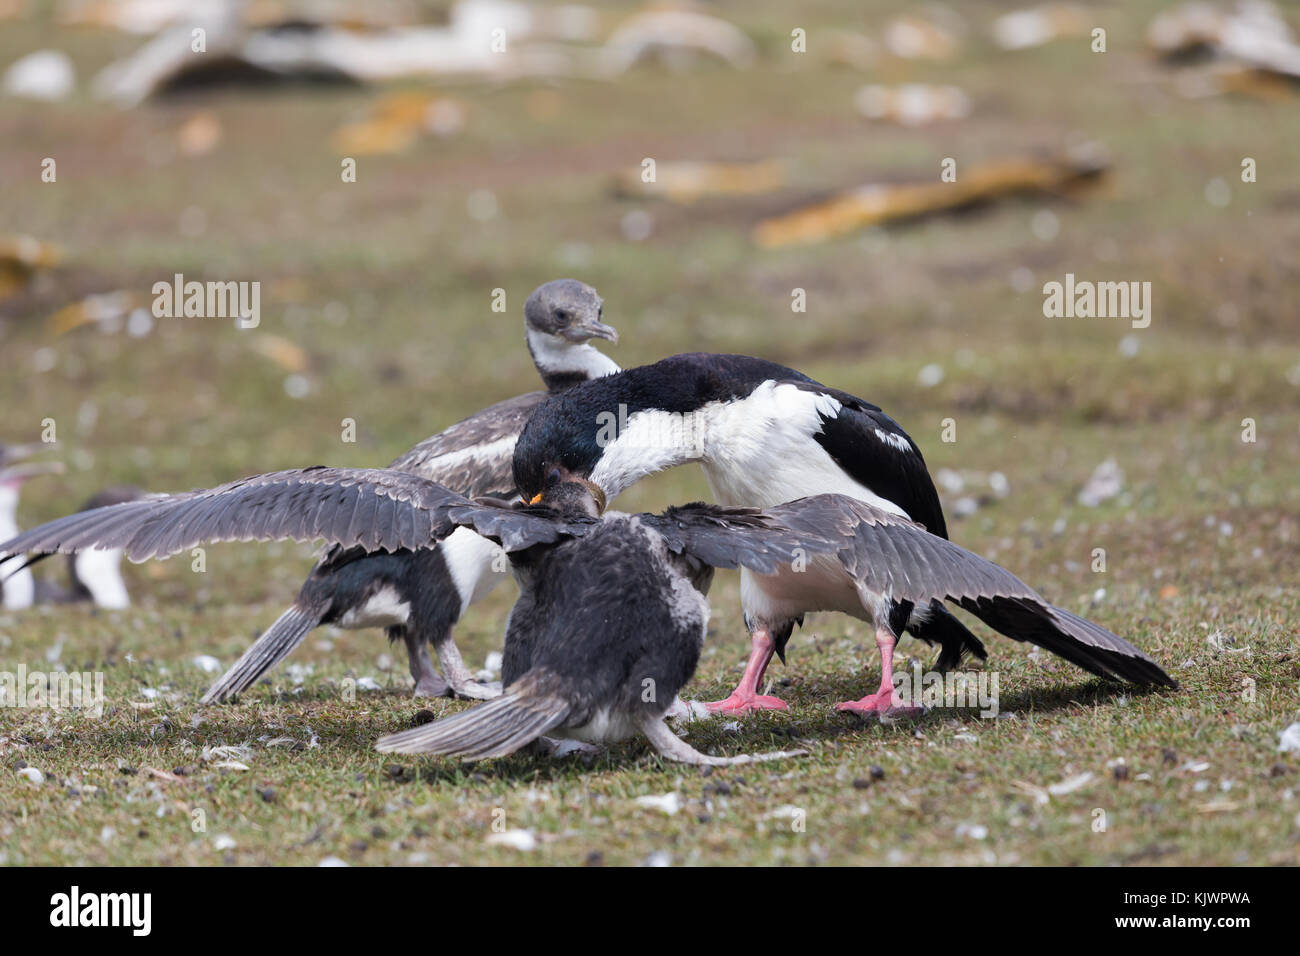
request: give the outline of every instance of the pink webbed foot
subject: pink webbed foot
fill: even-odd
[[[746,713],[758,710],[774,710],[783,711],[788,709],[787,703],[778,697],[756,694],[744,694],[735,690],[729,697],[723,700],[705,703],[705,707],[712,713],[717,713],[733,715]]]
[[[925,707],[909,704],[891,690],[863,697],[859,700],[842,702],[836,705],[836,711],[854,713],[866,717],[882,717],[895,718],[913,716],[924,713]]]

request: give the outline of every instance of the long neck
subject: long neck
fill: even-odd
[[[589,479],[602,488],[610,501],[637,480],[671,467],[706,459],[712,405],[693,411],[673,412],[651,408],[629,414],[625,405],[615,410],[602,412],[596,417],[598,445],[603,452]]]
[[[555,393],[582,382],[622,371],[617,363],[589,344],[575,344],[558,337],[526,328],[526,340],[529,351],[548,392]]]

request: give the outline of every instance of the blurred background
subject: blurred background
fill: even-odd
[[[1268,4],[1066,3],[729,2],[684,4],[253,0],[0,0],[0,268],[1,440],[35,442],[53,419],[67,473],[28,484],[18,518],[24,527],[66,512],[109,483],[172,491],[300,464],[378,465],[480,406],[536,386],[521,334],[521,304],[535,284],[568,275],[596,285],[623,340],[606,351],[626,367],[685,350],[735,351],[772,358],[882,405],[916,437],[939,480],[956,539],[1075,595],[1093,595],[1092,546],[1112,545],[1111,590],[1151,596],[1248,584],[1296,571],[1300,293],[1300,119],[1295,9]],[[130,569],[133,592],[151,602],[216,595],[253,608],[249,629],[298,585],[310,548],[220,548],[219,578],[194,576],[179,562]],[[228,319],[154,316],[152,286],[179,273],[189,280],[260,282],[260,324],[244,330]],[[1066,278],[1151,283],[1150,326],[1136,330],[1126,318],[1045,318],[1043,285]],[[634,488],[619,504],[643,508],[708,493],[696,472],[681,470]],[[343,441],[343,419],[356,421],[356,442]],[[487,621],[483,647],[497,639],[499,620]]]

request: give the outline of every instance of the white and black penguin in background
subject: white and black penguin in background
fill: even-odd
[[[579,386],[549,400],[532,416],[515,446],[514,480],[526,500],[539,493],[545,475],[556,466],[594,482],[612,499],[640,478],[687,462],[700,462],[718,504],[732,507],[770,508],[806,496],[841,494],[918,524],[940,539],[948,536],[937,492],[918,447],[900,426],[876,406],[770,361],[739,355],[688,353]],[[832,585],[826,595],[801,593],[796,601],[775,602],[755,583],[753,571],[741,568],[741,597],[753,648],[740,683],[728,698],[705,705],[712,712],[738,713],[756,709],[785,709],[785,701],[759,693],[772,654],[781,654],[804,610],[861,610],[861,602]],[[942,649],[936,665],[942,671],[956,666],[967,652],[986,659],[983,643],[937,601],[897,600],[887,608],[890,628],[877,634],[882,660],[881,691],[837,705],[838,709],[865,714],[889,713],[896,705],[891,696],[893,648],[903,630]]]
[[[508,573],[495,544],[463,528],[434,548],[373,555],[356,548],[331,547],[314,568],[292,604],[205,693],[202,703],[223,702],[243,692],[293,651],[313,628],[325,623],[348,629],[385,628],[391,641],[405,641],[416,696],[439,696],[451,693],[473,698],[494,697],[496,690],[475,681],[454,643],[453,628],[467,608],[489,594]],[[531,412],[548,396],[579,382],[620,371],[616,363],[588,343],[595,338],[617,343],[617,330],[603,322],[603,301],[593,287],[573,279],[558,279],[537,287],[524,303],[525,341],[546,390],[524,394],[488,407],[414,446],[387,467],[414,473],[471,496],[515,497],[510,463],[514,442]],[[432,643],[446,678],[434,668],[428,652]]]
[[[130,607],[130,596],[121,573],[121,549],[89,549],[67,557],[69,590],[57,589],[50,599],[56,603],[92,602],[96,607],[117,610]],[[132,485],[120,485],[107,488],[95,494],[83,504],[81,511],[137,500],[145,495],[141,489]]]
[[[6,610],[20,610],[39,604],[93,603],[96,607],[113,610],[130,607],[130,598],[120,569],[121,553],[115,550],[89,549],[76,555],[69,555],[67,563],[68,587],[48,578],[35,578],[26,564],[6,576],[0,575],[0,596]],[[28,478],[45,474],[62,474],[66,469],[61,461],[34,462],[25,460],[37,452],[50,449],[53,444],[0,446],[0,540],[17,534],[16,512],[19,492]],[[134,500],[143,494],[137,487],[124,485],[104,489],[87,500],[81,510]]]
[[[472,760],[505,756],[545,734],[596,743],[617,742],[640,731],[664,757],[689,763],[723,765],[795,755],[799,752],[718,757],[701,754],[670,731],[663,720],[695,669],[706,630],[708,607],[704,595],[715,567],[746,567],[768,606],[790,615],[821,609],[844,611],[875,624],[879,640],[898,637],[897,606],[951,599],[1012,639],[1032,641],[1095,673],[1139,683],[1175,686],[1169,676],[1134,646],[1095,624],[1047,603],[1014,575],[883,508],[843,495],[818,495],[762,511],[696,504],[671,508],[661,515],[605,513],[602,488],[557,466],[544,476],[536,505],[467,498],[419,476],[398,471],[317,467],[255,476],[212,489],[153,498],[61,518],[0,544],[9,554],[71,552],[93,547],[121,548],[135,562],[178,553],[210,540],[324,539],[340,547],[392,553],[432,548],[462,527],[471,527],[507,552],[521,592],[507,627],[502,696],[440,720],[380,739],[380,751],[438,754]],[[880,689],[891,709],[910,706],[890,684]]]
[[[0,541],[13,537],[18,533],[18,508],[22,488],[30,478],[41,475],[62,473],[64,465],[57,461],[28,461],[32,456],[52,446],[38,444],[0,444]],[[5,610],[24,610],[38,601],[37,582],[29,569],[24,566],[6,577],[0,576],[0,601]]]

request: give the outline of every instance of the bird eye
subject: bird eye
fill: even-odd
[[[555,318],[560,325],[567,325],[572,317],[567,310],[560,309],[555,311]]]

